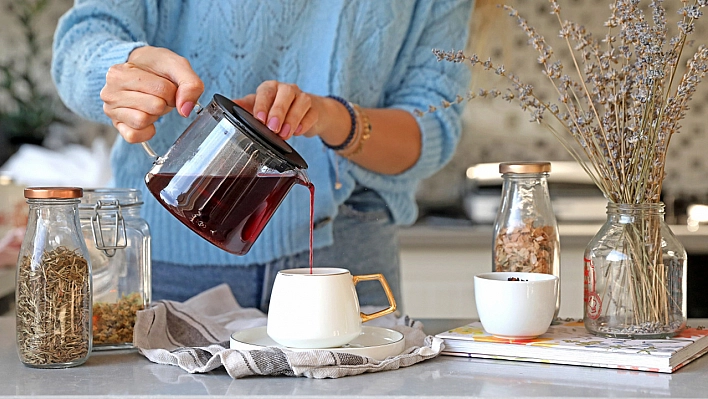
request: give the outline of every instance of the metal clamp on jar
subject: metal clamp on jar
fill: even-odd
[[[87,245],[93,269],[93,350],[131,348],[133,344],[133,330],[137,311],[145,308],[151,302],[151,262],[150,247],[151,239],[148,224],[140,215],[140,210],[143,203],[140,191],[133,189],[96,189],[84,191],[84,196],[79,207],[82,232]]]

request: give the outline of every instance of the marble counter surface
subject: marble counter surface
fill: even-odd
[[[667,374],[582,367],[462,358],[443,356],[403,369],[337,379],[321,380],[287,377],[254,377],[234,380],[222,369],[206,374],[189,374],[176,367],[151,363],[135,351],[103,352],[94,353],[84,365],[70,369],[50,370],[27,368],[20,363],[16,354],[13,318],[0,317],[0,397],[37,398],[42,397],[65,398],[89,397],[106,398],[147,398],[160,396],[186,398],[244,397],[261,398],[295,397],[300,398],[329,398],[340,397],[363,398],[522,397],[582,397],[587,398],[610,397],[620,398],[637,397],[704,397],[708,391],[708,356],[698,359],[673,374]],[[437,332],[463,324],[466,320],[425,320],[428,333]]]

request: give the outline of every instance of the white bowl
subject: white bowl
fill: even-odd
[[[497,337],[508,339],[528,339],[541,335],[547,331],[553,319],[558,291],[558,277],[554,275],[535,273],[513,272],[490,272],[476,275],[474,279],[475,301],[480,320],[486,332]],[[521,281],[508,281],[512,277]]]

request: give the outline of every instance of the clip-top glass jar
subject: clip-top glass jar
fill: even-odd
[[[551,168],[550,162],[509,162],[498,165],[503,179],[501,203],[495,220],[493,254],[493,271],[506,272],[533,272],[551,274],[560,277],[560,264],[559,237],[556,218],[551,205],[547,179]],[[557,317],[560,306],[560,286],[555,315]]]
[[[93,350],[119,349],[132,348],[134,326],[137,311],[143,309],[149,305],[151,298],[151,236],[147,222],[140,215],[142,199],[140,190],[116,188],[84,190],[84,196],[79,206],[81,226],[91,260],[93,276]]]
[[[30,187],[23,191],[29,207],[28,224],[18,259],[16,282],[16,334],[18,355],[22,363],[30,367],[47,368],[61,368],[79,365],[85,362],[92,350],[91,323],[91,267],[87,249],[80,229],[78,207],[82,193],[82,188],[62,187]]]

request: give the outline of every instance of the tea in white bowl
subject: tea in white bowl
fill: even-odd
[[[476,275],[474,279],[475,300],[480,321],[487,333],[504,339],[529,339],[541,335],[547,331],[554,317],[559,281],[557,276],[548,274],[520,272],[489,272]]]

